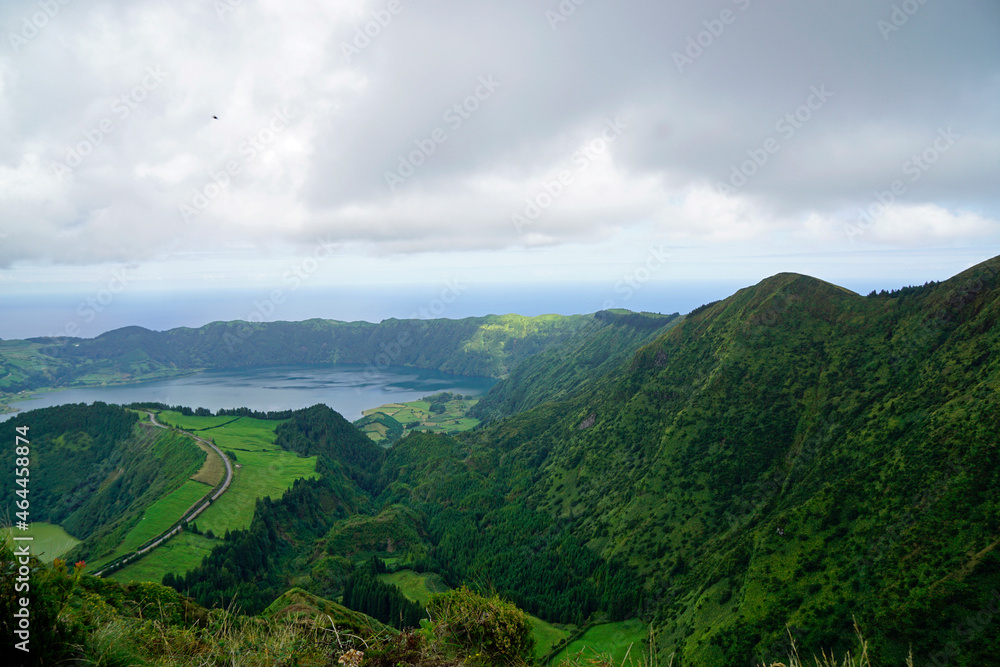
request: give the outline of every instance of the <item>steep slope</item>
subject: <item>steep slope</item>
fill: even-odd
[[[780,644],[786,623],[799,630],[806,645],[836,647],[851,635],[852,615],[866,627],[882,657],[899,662],[910,643],[918,653],[940,650],[962,630],[962,620],[986,607],[1000,570],[994,547],[1000,537],[998,431],[1000,371],[998,259],[939,284],[893,296],[864,298],[815,279],[789,274],[778,275],[698,312],[637,354],[628,367],[566,403],[518,416],[471,436],[473,451],[502,445],[507,466],[524,466],[531,506],[573,526],[572,533],[606,558],[621,558],[640,572],[646,597],[640,610],[656,619],[661,647],[699,665],[740,664]],[[993,640],[963,644],[963,665],[998,648]]]
[[[492,387],[490,391],[473,409],[470,414],[479,419],[486,421],[519,413],[546,402],[562,400],[616,369],[634,354],[639,348],[657,337],[678,321],[679,314],[663,315],[622,311],[599,311],[574,337],[528,358],[518,365],[509,376]]]
[[[183,484],[204,462],[205,456],[191,440],[139,422],[136,414],[117,406],[96,403],[90,406],[79,404],[30,411],[0,425],[0,437],[13,444],[4,455],[13,470],[15,427],[27,427],[30,444],[30,472],[28,492],[31,520],[57,523],[82,541],[67,557],[91,559],[112,550],[141,517],[147,507]],[[17,496],[8,493],[4,514],[14,519]]]
[[[916,664],[980,665],[995,662],[1000,640],[991,627],[1000,596],[1000,359],[1000,258],[941,283],[865,297],[809,277],[783,273],[694,312],[611,371],[600,364],[580,389],[551,392],[555,399],[456,438],[413,433],[383,453],[329,409],[314,407],[289,422],[286,447],[326,457],[323,479],[298,483],[281,501],[261,501],[252,528],[232,535],[198,569],[172,584],[207,604],[225,605],[234,598],[248,610],[263,609],[294,583],[314,594],[335,597],[356,566],[349,558],[403,543],[415,568],[440,572],[452,586],[464,582],[495,589],[544,619],[566,622],[639,617],[653,624],[657,649],[675,665],[739,666],[783,657],[789,631],[808,652],[851,648],[855,618],[865,632],[878,664],[902,664],[911,648]],[[537,375],[543,394],[565,377]]]

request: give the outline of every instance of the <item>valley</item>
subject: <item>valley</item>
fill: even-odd
[[[335,614],[349,624],[400,625],[403,618],[424,618],[413,642],[430,642],[435,604],[487,604],[496,595],[521,610],[531,637],[529,659],[554,664],[636,660],[720,667],[784,660],[792,638],[808,652],[857,652],[856,623],[878,664],[922,664],[951,642],[958,648],[950,665],[986,665],[999,648],[987,621],[973,634],[967,622],[1000,599],[1000,421],[1000,328],[1000,259],[993,259],[945,281],[866,297],[804,275],[779,274],[681,317],[606,311],[577,319],[533,323],[541,338],[519,338],[517,346],[534,350],[515,362],[511,348],[482,332],[458,337],[437,355],[457,367],[504,369],[482,397],[445,392],[369,408],[354,423],[324,404],[275,412],[168,405],[67,405],[26,412],[0,425],[0,438],[17,424],[30,424],[38,444],[37,516],[82,538],[65,556],[94,570],[167,529],[220,478],[221,470],[189,434],[212,441],[234,465],[233,484],[189,528],[95,586],[143,584],[165,596],[181,594],[198,607],[272,619],[278,614]],[[131,332],[140,348],[154,350],[146,333]],[[146,409],[171,430],[144,423]]]

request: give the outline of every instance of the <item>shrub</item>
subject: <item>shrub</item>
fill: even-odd
[[[464,587],[444,593],[434,595],[426,606],[432,621],[432,628],[435,635],[447,642],[453,643],[458,650],[474,658],[478,656],[485,662],[492,664],[526,664],[532,660],[534,642],[531,632],[531,625],[527,615],[513,604],[494,594],[487,598]]]

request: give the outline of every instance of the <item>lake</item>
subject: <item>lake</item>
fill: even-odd
[[[342,364],[322,366],[292,366],[206,371],[174,379],[127,385],[75,388],[40,394],[33,399],[10,403],[21,411],[72,403],[91,403],[95,401],[119,404],[148,401],[194,408],[201,407],[215,411],[221,408],[247,407],[254,410],[269,411],[304,408],[322,402],[352,421],[360,419],[363,410],[388,403],[411,401],[436,392],[448,391],[465,395],[484,395],[497,380],[489,378],[450,375],[436,371],[403,367],[378,367]],[[0,421],[12,418],[19,413],[0,414]]]

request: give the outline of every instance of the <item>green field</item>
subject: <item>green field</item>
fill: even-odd
[[[479,398],[465,398],[458,400],[449,400],[444,402],[445,412],[436,415],[430,411],[431,402],[425,399],[406,403],[394,403],[363,411],[363,415],[368,416],[379,412],[392,417],[404,426],[403,436],[412,431],[418,431],[451,434],[474,429],[481,421],[467,416],[468,411],[478,402]],[[385,436],[385,428],[378,424],[370,424],[361,429],[374,441],[381,444]]]
[[[578,655],[584,660],[610,657],[610,664],[621,665],[628,655],[629,663],[634,659],[637,663],[642,661],[642,657],[648,649],[647,642],[648,628],[642,621],[635,619],[626,621],[596,625],[587,630],[580,638],[572,642],[552,659],[550,664],[555,665],[572,656]]]
[[[249,528],[257,499],[268,496],[274,499],[281,497],[297,478],[318,478],[315,468],[317,457],[301,457],[294,453],[283,450],[276,445],[274,431],[282,421],[256,419],[248,417],[206,417],[186,416],[170,411],[163,411],[157,416],[161,422],[189,430],[201,437],[212,441],[223,451],[231,451],[236,457],[233,482],[227,491],[196,520],[197,526],[203,532],[210,530],[221,537],[228,530]]]
[[[436,574],[422,574],[409,570],[402,570],[397,572],[379,575],[380,579],[397,586],[408,599],[418,602],[425,606],[434,593],[445,592],[451,588]]]
[[[418,573],[411,570],[403,570],[392,573],[378,575],[381,580],[396,585],[407,598],[425,606],[434,593],[444,592],[451,588],[441,579],[440,575],[432,573]],[[532,634],[535,639],[535,654],[537,658],[541,658],[557,643],[570,635],[573,626],[559,627],[535,617],[529,615],[532,626]]]
[[[198,529],[204,533],[209,531],[221,538],[226,531],[247,528],[251,523],[257,499],[267,496],[277,500],[298,478],[316,478],[316,457],[304,458],[275,446],[275,428],[282,422],[244,417],[208,417],[186,416],[170,410],[157,413],[157,418],[161,423],[187,430],[213,442],[221,449],[235,454],[233,481],[227,491],[195,520]],[[142,580],[159,582],[166,573],[181,574],[200,564],[202,559],[220,540],[185,532],[172,538],[136,562],[109,576],[118,581]],[[150,507],[140,522],[127,536],[112,558],[132,550],[171,525],[193,504],[211,490],[209,486],[189,479],[183,486]]]
[[[108,578],[122,583],[133,581],[151,581],[159,583],[167,572],[176,574],[185,572],[201,564],[202,559],[210,553],[211,549],[222,542],[218,539],[213,539],[187,532],[183,532],[167,541],[159,547],[153,550],[138,561],[108,576]]]
[[[147,508],[143,516],[133,529],[128,533],[113,553],[92,564],[91,571],[95,571],[118,557],[135,550],[145,542],[165,531],[177,521],[187,509],[211,491],[211,487],[189,479],[179,488]]]
[[[20,545],[29,544],[30,553],[38,557],[45,562],[50,562],[68,551],[80,542],[58,525],[41,522],[32,522],[26,532],[12,528],[6,531],[6,536],[24,537],[29,536],[34,538],[30,541],[17,541]]]

